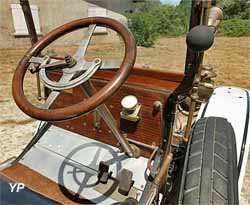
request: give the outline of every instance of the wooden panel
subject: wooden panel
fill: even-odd
[[[175,90],[178,86],[180,83],[178,82],[162,80],[163,79],[158,79],[148,76],[141,74],[143,75],[137,75],[133,74],[135,75],[130,75],[126,82],[130,84],[140,86],[147,87],[152,89],[169,90]],[[110,71],[100,71],[102,72],[97,72],[94,77],[97,79],[102,79],[109,80],[113,78],[115,73],[116,72]]]
[[[142,142],[150,145],[154,144],[159,145],[161,142],[160,132],[161,124],[161,114],[160,112],[153,116],[153,103],[158,100],[164,104],[168,96],[168,92],[159,91],[133,86],[127,84],[123,86],[117,94],[111,99],[106,102],[106,104],[117,121],[118,126],[122,131],[127,133],[128,138]],[[84,116],[71,120],[60,122],[54,124],[58,126],[80,134],[85,135],[92,138],[102,142],[110,144],[116,146],[117,142],[115,138],[105,123],[101,118],[100,123],[100,128],[95,128],[94,123],[94,111]],[[132,95],[136,95],[139,101],[142,105],[140,113],[140,121],[136,123],[126,121],[120,119],[120,112],[122,108],[120,103],[122,98],[127,95]],[[53,107],[60,107],[76,103],[77,101],[85,99],[80,88],[74,88],[72,94],[68,93],[63,93],[56,101]],[[97,89],[103,86],[105,82],[98,80],[94,80],[93,82]],[[148,157],[150,155],[151,151],[147,149],[143,149],[143,155]]]
[[[182,81],[184,77],[184,73],[182,72],[174,72],[161,70],[153,69],[149,69],[137,67],[133,67],[132,71],[128,80],[130,81],[131,76],[135,76],[139,77],[139,78],[143,76],[145,77],[154,78],[156,81],[161,80],[172,82],[178,82],[178,83],[182,82]],[[117,67],[116,69],[114,68],[115,69],[103,70],[99,70],[96,74],[95,72],[95,76],[100,75],[105,75],[103,74],[108,73],[112,72],[114,73],[117,71]]]
[[[129,77],[126,82],[130,84],[136,85],[145,86],[152,89],[175,90],[179,85],[182,81],[184,77],[184,73],[176,72],[168,72],[160,70],[155,70],[139,68],[135,67],[132,71]],[[113,78],[117,71],[117,69],[112,69],[108,70],[100,70],[95,73],[94,76],[95,79],[100,79],[109,80]],[[49,72],[52,73],[57,73],[59,72],[53,71]],[[60,57],[56,59],[60,59],[62,60],[64,59]]]
[[[155,116],[152,114],[154,101],[159,101],[164,105],[170,93],[179,85],[178,81],[182,79],[182,74],[174,74],[162,76],[157,75],[160,79],[153,75],[154,72],[150,71],[151,72],[146,71],[140,72],[137,70],[134,74],[130,75],[127,81],[113,97],[109,100],[106,103],[117,122],[118,127],[124,132],[127,133],[127,137],[134,140],[150,145],[154,144],[158,146],[161,142],[161,114],[159,111]],[[100,120],[100,128],[96,128],[94,125],[94,112],[90,112],[89,114],[70,120],[54,123],[55,125],[86,136],[111,145],[117,146],[117,141],[103,120]],[[122,109],[120,102],[122,98],[127,95],[135,95],[142,105],[140,113],[140,121],[136,123],[129,122],[120,118],[120,113]],[[81,88],[78,87],[71,90],[68,90],[59,96],[52,108],[60,107],[64,107],[78,102],[84,100],[85,97]],[[114,76],[115,72],[113,71],[98,71],[95,75],[92,81],[97,89],[102,88],[106,82]],[[146,148],[142,149],[143,156],[149,157],[152,150]],[[56,74],[50,76],[56,79]],[[174,81],[165,80],[169,78]]]
[[[1,171],[0,172],[6,176],[10,179],[16,182],[24,183],[27,188],[31,189],[31,190],[40,194],[55,201],[59,202],[63,204],[69,204],[73,205],[78,204],[93,204],[92,202],[86,199],[84,199],[77,194],[71,192],[64,187],[60,186],[60,185],[36,172],[25,166],[21,164],[18,163],[14,165]]]

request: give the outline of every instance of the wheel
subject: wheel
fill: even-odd
[[[185,204],[238,204],[238,184],[237,161],[236,145],[234,131],[230,123],[224,118],[212,117],[199,119],[192,132],[191,138],[188,144],[185,160],[182,176],[181,186],[179,198],[179,204]]]
[[[59,27],[47,34],[31,47],[23,57],[16,68],[13,78],[12,91],[15,102],[22,111],[34,118],[44,121],[59,121],[74,118],[80,115],[87,113],[102,104],[116,93],[128,77],[134,65],[136,56],[136,42],[131,32],[127,28],[127,27],[115,20],[102,17],[91,17],[77,20],[67,23]],[[49,109],[52,99],[54,100],[62,90],[71,88],[87,82],[90,78],[101,66],[101,60],[97,59],[93,62],[88,62],[83,58],[95,26],[104,26],[110,28],[119,34],[125,45],[125,54],[121,65],[116,74],[107,84],[84,101],[63,108]],[[79,47],[74,56],[65,57],[65,62],[58,61],[50,63],[51,59],[49,55],[42,58],[37,57],[41,51],[57,39],[69,33],[79,29],[91,26],[93,28],[88,39],[83,39]],[[46,87],[50,88],[52,92],[42,108],[35,106],[27,100],[23,90],[23,85],[24,77],[32,59],[36,58],[40,63],[40,69],[39,73],[44,82]],[[65,66],[62,70],[63,75],[58,82],[53,82],[46,77],[46,69],[60,64],[60,66]]]

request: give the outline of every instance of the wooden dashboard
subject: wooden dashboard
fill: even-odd
[[[160,110],[158,113],[153,112],[153,106],[155,101],[159,101],[165,106],[168,96],[178,87],[184,76],[182,73],[173,73],[135,68],[125,83],[114,96],[105,103],[108,107],[116,120],[118,127],[128,138],[145,144],[158,146],[161,142],[161,134],[162,114]],[[117,141],[103,119],[98,120],[98,117],[95,110],[83,116],[81,116],[75,119],[54,123],[55,125],[71,131],[111,145],[118,146]],[[132,122],[121,118],[120,113],[122,109],[121,102],[122,98],[128,95],[135,95],[141,105],[139,116],[140,120],[137,122]],[[85,97],[80,86],[69,90],[64,91],[57,99],[52,106],[52,108],[61,107],[77,103],[78,102],[84,100]],[[92,77],[91,81],[98,90],[114,76],[115,70],[107,71],[99,71]],[[141,149],[143,157],[149,157],[152,150],[145,147]],[[51,79],[58,79],[59,74],[52,71],[49,75]],[[95,125],[97,121],[98,126]]]

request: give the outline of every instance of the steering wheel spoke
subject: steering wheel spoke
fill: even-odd
[[[49,109],[49,108],[59,95],[61,91],[52,90],[52,91],[49,95],[45,102],[42,106],[43,109]],[[71,80],[74,75],[73,73],[71,74],[63,74],[59,81],[59,83],[63,83],[68,82]]]
[[[57,61],[49,63],[50,64],[46,64],[39,66],[42,68],[46,68],[44,69],[48,70],[62,69],[65,68],[67,66],[67,62],[66,64],[65,60],[57,60]]]
[[[101,64],[100,70],[111,70],[118,69],[120,68],[120,64],[121,64],[118,60],[112,59],[108,59],[110,60],[103,60],[102,62],[102,66]]]
[[[47,60],[43,58],[45,57],[37,57],[33,56],[29,59],[29,63],[39,64],[43,64],[45,62],[43,61],[47,61]]]
[[[80,60],[84,55],[85,57],[86,52],[88,47],[93,34],[96,27],[96,24],[93,24],[89,25],[87,34],[87,38],[84,38],[81,42],[79,47],[76,52],[73,56],[76,60]]]

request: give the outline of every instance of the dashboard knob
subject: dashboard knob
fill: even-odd
[[[126,96],[122,99],[121,104],[123,108],[124,109],[128,111],[134,111],[134,110],[136,107],[138,103],[138,99],[134,96],[133,95],[130,95]]]

